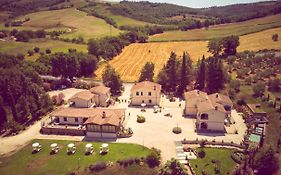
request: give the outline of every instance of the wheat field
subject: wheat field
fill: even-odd
[[[142,44],[140,43],[132,44],[126,47],[121,54],[109,62],[116,70],[120,75],[122,80],[125,81],[132,82],[137,80],[140,74],[142,68],[146,62],[150,61],[155,64],[155,77],[165,64],[169,57],[171,52],[174,51],[179,57],[185,51],[189,53],[194,64],[200,58],[204,55],[209,57],[209,53],[207,51],[207,41],[188,41],[186,42],[169,42],[147,43]],[[237,51],[252,50],[256,51],[262,49],[281,49],[281,41],[273,42],[271,38],[273,33],[277,33],[281,37],[281,28],[276,28],[252,34],[247,35],[240,37],[240,45]],[[101,79],[101,76],[104,69],[105,65],[101,65],[99,69],[95,72],[96,74],[96,79]]]

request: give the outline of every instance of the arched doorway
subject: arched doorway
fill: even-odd
[[[200,129],[208,129],[208,127],[207,123],[203,122],[202,122],[200,126]]]

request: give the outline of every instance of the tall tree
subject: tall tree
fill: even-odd
[[[203,57],[200,63],[197,71],[196,84],[196,88],[200,90],[204,90],[205,89],[206,77],[206,70],[205,57],[203,54]]]
[[[272,175],[276,173],[278,171],[279,167],[279,162],[278,158],[274,155],[274,150],[271,148],[267,148],[264,150],[259,154],[258,155],[255,162],[255,166],[253,167],[258,170],[257,174],[260,175]]]
[[[214,57],[215,57],[219,56],[223,49],[222,39],[221,41],[221,39],[212,39],[212,40],[208,42],[208,46],[207,46],[208,48],[208,52],[212,53]]]
[[[102,75],[102,79],[105,86],[109,87],[112,94],[115,95],[120,95],[122,90],[123,90],[123,86],[122,81],[119,74],[108,64],[107,65]]]
[[[16,121],[20,123],[26,122],[28,119],[29,114],[30,116],[30,109],[29,111],[28,100],[27,102],[26,97],[22,96],[19,99],[17,104],[16,105],[16,109],[19,116],[17,120]]]
[[[176,54],[173,52],[172,52],[170,57],[167,63],[166,69],[168,78],[168,83],[167,81],[168,86],[168,90],[173,92],[177,89],[177,85],[178,79],[176,75],[177,75],[177,61]]]
[[[2,97],[0,95],[0,127],[4,126],[3,125],[7,120],[7,115],[5,110],[3,106],[4,106],[4,102]]]
[[[149,81],[153,81],[154,73],[154,67],[155,67],[154,63],[150,62],[147,62],[142,69],[141,74],[139,78],[139,82],[147,80]]]
[[[226,56],[231,55],[235,55],[237,52],[237,47],[240,45],[239,38],[238,36],[231,35],[233,36],[230,36],[223,38],[222,42],[224,49],[224,53]]]
[[[179,83],[180,83],[178,90],[178,95],[181,96],[184,92],[186,88],[186,87],[190,82],[190,78],[189,80],[190,75],[187,75],[191,73],[192,63],[192,62],[188,53],[184,52],[183,54],[182,61],[181,70],[181,74]]]
[[[221,61],[217,58],[212,58],[208,60],[207,78],[207,87],[206,87],[208,92],[211,93],[217,92],[221,90],[223,87],[225,82],[225,78],[223,65]]]

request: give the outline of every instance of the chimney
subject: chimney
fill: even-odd
[[[218,106],[215,106],[215,110],[218,110]]]
[[[220,97],[219,96],[218,92],[217,94],[216,92],[216,98]]]
[[[103,111],[102,116],[102,118],[106,118],[106,114],[105,111]]]

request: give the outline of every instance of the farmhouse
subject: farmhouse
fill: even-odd
[[[138,105],[145,104],[149,106],[160,105],[161,97],[161,85],[153,82],[148,81],[145,81],[137,83],[131,88],[131,105]]]
[[[184,114],[185,112],[185,116],[190,117],[196,118],[196,126],[197,130],[207,130],[220,131],[224,131],[224,125],[230,123],[231,111],[233,104],[229,97],[221,94],[215,93],[216,94],[207,95],[207,93],[198,90],[194,90],[185,93],[185,98],[186,102],[185,109]]]
[[[95,98],[97,98],[95,94],[92,94],[90,91],[86,90],[88,91],[84,91],[76,93],[76,94],[69,99],[70,104],[72,107],[83,108],[87,108],[91,107],[95,105]]]
[[[110,88],[106,87],[107,86],[99,85],[101,86],[97,86],[90,89],[90,92],[94,94],[95,96],[94,100],[97,106],[106,107],[110,104],[111,101],[110,98],[111,97]]]
[[[50,114],[51,120],[56,122],[60,125],[71,126],[75,126],[82,125],[86,126],[86,136],[89,137],[98,137],[111,138],[115,138],[117,137],[117,133],[121,130],[123,126],[123,122],[125,118],[125,109],[111,109],[103,108],[105,109],[99,108],[60,108],[62,109],[58,109]]]

